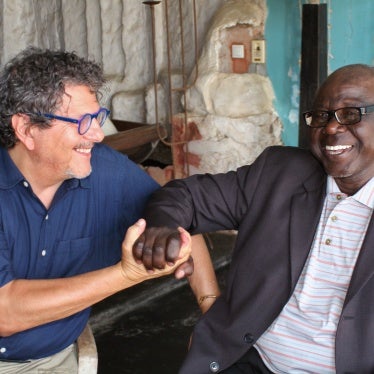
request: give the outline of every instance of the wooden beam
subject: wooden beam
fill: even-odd
[[[139,126],[124,130],[112,135],[109,135],[104,138],[103,142],[111,147],[116,150],[121,152],[126,153],[131,150],[140,146],[148,144],[167,137],[167,132],[165,126],[161,125],[139,125]],[[116,125],[115,121],[112,122]]]
[[[300,89],[300,105],[299,128],[299,146],[303,148],[309,148],[309,131],[302,118],[302,112],[310,109],[314,99],[315,94],[318,88],[327,76],[327,4],[304,4],[302,11],[302,35],[301,58]]]

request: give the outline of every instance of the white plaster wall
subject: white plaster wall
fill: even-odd
[[[152,20],[150,7],[139,0],[0,0],[0,64],[2,65],[22,49],[30,45],[54,49],[74,50],[82,56],[94,59],[102,65],[108,81],[108,89],[104,96],[103,105],[112,106],[113,118],[126,120],[144,122],[148,117],[146,111],[147,106],[154,109],[154,105],[146,104],[146,96],[149,91],[149,85],[154,83],[154,67],[152,55]],[[167,58],[167,36],[165,30],[165,0],[154,7],[156,58],[156,75],[164,77],[168,65]],[[179,1],[168,0],[169,9],[170,43],[173,49],[171,56],[171,65],[176,75],[181,75],[179,11]],[[193,0],[182,0],[182,15],[184,31],[184,42],[186,55],[184,60],[185,74],[189,75],[194,65],[194,34],[191,30],[193,6]],[[212,15],[225,0],[195,0],[199,43],[203,38]],[[166,95],[161,95],[165,100],[158,105],[164,107],[163,111],[168,113]],[[154,119],[154,113],[149,113],[149,119]],[[168,79],[163,81],[167,89]],[[142,101],[134,106],[134,101]]]
[[[184,152],[194,156],[190,163],[188,157],[185,158],[183,167],[186,174],[192,174],[210,172],[214,173],[234,170],[240,166],[252,162],[266,146],[281,144],[282,125],[274,107],[274,91],[270,80],[266,75],[264,69],[260,69],[262,74],[254,73],[249,71],[241,74],[221,72],[222,61],[226,58],[230,60],[230,56],[224,57],[221,52],[221,46],[227,42],[225,30],[229,30],[238,25],[242,26],[243,33],[251,33],[255,31],[261,35],[265,34],[266,6],[265,0],[227,0],[214,15],[198,62],[198,75],[196,80],[194,70],[190,76],[191,87],[186,91],[188,119],[193,120],[202,139],[189,141],[185,146]]]

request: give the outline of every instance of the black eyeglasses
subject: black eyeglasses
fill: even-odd
[[[346,107],[328,111],[321,110],[309,111],[303,113],[303,118],[306,125],[312,127],[312,128],[325,127],[334,116],[338,123],[342,125],[353,125],[359,123],[364,115],[374,112],[374,105],[370,105],[365,107]]]
[[[38,115],[45,117],[49,119],[55,119],[67,122],[74,123],[78,125],[78,133],[81,135],[85,134],[91,126],[93,119],[96,119],[101,127],[103,126],[110,113],[109,109],[104,108],[100,108],[97,112],[92,114],[88,113],[83,115],[80,119],[75,119],[66,117],[58,116],[53,114],[47,113],[48,114],[42,113]]]

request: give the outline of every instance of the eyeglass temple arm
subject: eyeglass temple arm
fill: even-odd
[[[365,108],[360,108],[361,112],[361,114],[365,114],[374,112],[374,105],[370,105],[372,106],[363,107]]]

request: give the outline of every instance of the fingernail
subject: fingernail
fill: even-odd
[[[135,224],[138,226],[142,226],[145,222],[145,220],[141,218],[141,219],[138,220]]]

